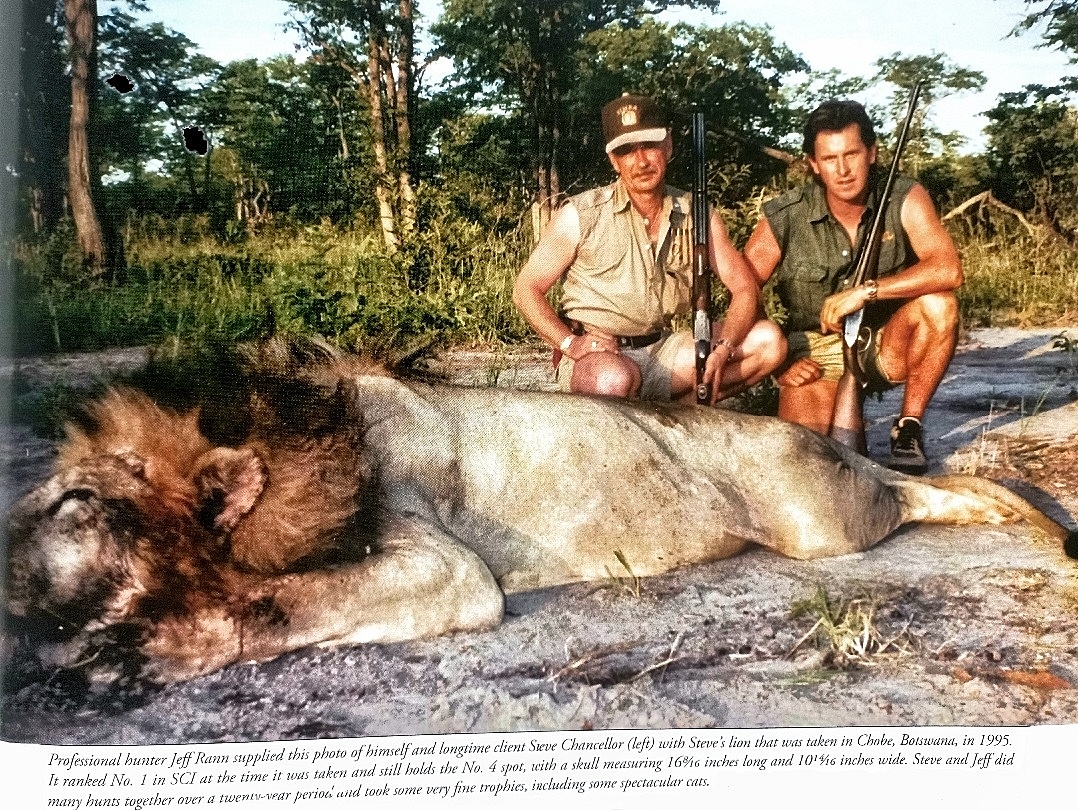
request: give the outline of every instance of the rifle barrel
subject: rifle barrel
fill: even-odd
[[[878,258],[876,251],[882,232],[884,219],[897,174],[901,156],[907,142],[922,85],[920,80],[913,87],[908,103],[907,111],[899,134],[883,191],[878,202],[871,227],[858,253],[858,259],[851,285],[856,286],[874,277],[878,268],[875,265]]]
[[[709,312],[711,295],[711,272],[709,250],[709,206],[707,196],[706,129],[703,112],[694,112],[692,118],[694,177],[692,196],[692,218],[694,237],[692,292],[694,311],[694,323],[693,327],[695,348],[696,400],[698,404],[710,404],[712,387],[704,382],[707,359],[711,352],[711,325]]]

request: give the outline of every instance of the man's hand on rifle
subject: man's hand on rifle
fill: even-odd
[[[733,350],[727,342],[713,344],[713,349],[706,360],[703,381],[709,385],[710,394],[710,405],[714,405],[723,396],[722,383],[723,374],[733,355]]]
[[[826,334],[843,331],[843,318],[863,308],[870,301],[868,288],[863,285],[837,292],[826,298],[823,303],[820,316],[821,333]]]

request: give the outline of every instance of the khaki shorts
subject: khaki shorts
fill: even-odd
[[[672,371],[677,357],[686,344],[693,346],[693,336],[687,329],[669,334],[649,346],[638,349],[621,349],[620,353],[637,364],[641,371],[642,381],[639,399],[649,400],[667,401],[671,400],[671,383]],[[558,366],[558,379],[561,390],[569,392],[575,362],[564,354]]]
[[[802,358],[808,358],[818,363],[823,369],[823,379],[837,382],[843,374],[844,366],[841,334],[833,333],[825,335],[816,331],[793,332],[788,335],[788,359],[791,361]],[[883,332],[883,326],[872,331],[872,337],[866,349],[862,353],[862,362],[867,378],[867,391],[876,392],[889,390],[902,382],[890,379],[879,365],[879,347]]]

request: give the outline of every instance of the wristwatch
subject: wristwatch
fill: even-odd
[[[735,348],[731,341],[730,341],[725,338],[720,338],[715,341],[712,347],[712,351],[714,351],[720,346],[725,346],[728,350],[731,355],[734,353]]]

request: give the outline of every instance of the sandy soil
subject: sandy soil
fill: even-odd
[[[6,680],[2,736],[7,740],[73,744],[238,741],[421,733],[541,729],[889,725],[1015,725],[1078,722],[1078,564],[1023,524],[1000,528],[908,527],[867,553],[808,563],[785,560],[763,550],[645,580],[637,591],[626,581],[574,585],[511,599],[506,623],[491,632],[459,634],[425,642],[300,651],[262,665],[238,665],[186,684],[91,694],[69,677],[47,678],[13,667]],[[953,470],[994,476],[1027,495],[1050,514],[1073,525],[1078,514],[1078,375],[1074,355],[1051,347],[1058,330],[978,330],[967,336],[926,420],[934,472]],[[438,368],[463,383],[550,387],[547,358],[537,354],[455,353]],[[42,476],[50,456],[50,444],[18,426],[9,426],[1,443],[10,492],[27,488]],[[881,458],[900,398],[895,392],[869,404],[871,453]],[[47,380],[99,373],[66,358],[64,364],[24,364],[23,374]],[[115,369],[142,362],[139,353],[107,358]],[[835,644],[822,632],[830,619]]]

